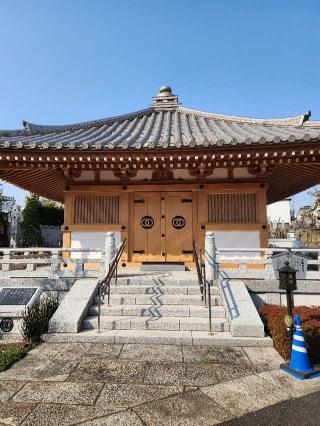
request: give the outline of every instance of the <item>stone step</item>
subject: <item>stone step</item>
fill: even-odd
[[[146,263],[142,263],[141,267],[140,268],[141,271],[186,271],[186,267],[184,264],[178,263],[156,263],[148,262]]]
[[[165,284],[160,286],[158,285],[148,286],[150,285],[132,285],[122,286],[124,285],[112,286],[111,284],[111,294],[155,294],[159,295],[163,294],[180,295],[201,295],[199,286],[173,286]],[[211,295],[219,295],[219,289],[216,287],[212,287]]]
[[[204,306],[172,305],[121,305],[111,305],[109,306],[105,304],[100,307],[101,311],[101,315],[116,316],[159,316],[159,314],[164,317],[208,317],[208,308]],[[212,316],[218,318],[225,318],[225,310],[223,306],[212,306]],[[89,315],[92,316],[98,315],[98,305],[93,305],[89,310]]]
[[[166,318],[160,317],[156,318],[152,317],[141,317],[107,316],[101,316],[101,329],[110,330],[155,330],[188,331],[209,331],[209,322],[208,318],[199,318],[195,317],[191,318],[178,318],[172,317]],[[229,331],[229,324],[227,321],[220,318],[212,318],[212,330],[218,332]],[[83,322],[83,329],[98,329],[98,316],[94,317],[87,317]]]
[[[201,295],[155,295],[157,294],[151,295],[127,295],[113,294],[110,299],[110,304],[113,305],[174,305],[191,305],[204,306],[204,302],[201,300]],[[212,306],[222,305],[222,300],[220,296],[213,295],[211,298]],[[94,297],[94,304],[98,304],[99,296]],[[107,303],[107,296],[102,303]]]
[[[223,332],[210,334],[206,331],[174,331],[152,330],[102,330],[100,333],[96,330],[84,330],[78,333],[54,333],[41,335],[44,341],[50,343],[69,343],[73,342],[78,343],[107,343],[130,344],[156,344],[179,345],[192,345],[215,346],[242,347],[272,347],[273,343],[271,337],[233,337],[230,332]]]
[[[186,279],[177,279],[169,277],[153,277],[143,276],[141,277],[118,277],[117,282],[117,286],[129,286],[133,285],[136,286],[140,285],[145,286],[184,286],[195,287],[199,288],[199,284],[198,279],[194,278]],[[112,286],[115,285],[116,280],[114,278],[112,281]]]

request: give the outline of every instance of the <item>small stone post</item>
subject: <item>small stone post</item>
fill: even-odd
[[[215,280],[218,279],[218,274],[216,260],[216,250],[214,233],[212,232],[207,232],[205,238],[205,256],[206,276],[207,280],[211,283]]]
[[[2,266],[2,271],[9,271],[11,266],[10,262],[9,264],[10,258],[10,251],[8,250],[3,250],[3,261],[8,261],[8,263],[3,263]]]
[[[108,232],[106,233],[105,246],[105,265],[106,271],[108,271],[110,262],[114,259],[116,252],[115,240],[115,236],[114,232]]]
[[[51,270],[53,274],[54,275],[58,273],[60,269],[59,260],[59,256],[58,251],[52,251],[51,260]]]

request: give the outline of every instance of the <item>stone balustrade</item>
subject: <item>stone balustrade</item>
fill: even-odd
[[[289,262],[297,271],[297,280],[320,280],[320,249],[302,248],[294,248],[290,249],[277,247],[271,248],[217,248],[214,241],[214,234],[211,232],[206,235],[205,243],[206,263],[209,280],[214,279],[214,275],[219,269],[219,278],[248,279],[271,280],[278,280],[278,274],[279,264],[278,260],[281,253],[287,254]]]
[[[45,277],[49,278],[58,277],[70,277],[74,278],[81,277],[97,277],[104,273],[110,260],[106,259],[106,255],[105,251],[98,249],[77,249],[73,248],[69,249],[63,248],[16,248],[8,249],[0,249],[0,277],[4,278],[15,277]]]
[[[320,249],[287,249],[281,248],[259,249],[238,248],[234,250],[234,256],[230,248],[220,248],[216,250],[216,262],[223,277],[228,278],[256,279],[273,280],[278,280],[278,267],[275,261],[275,255],[282,253],[289,255],[289,262],[297,271],[297,279],[312,280],[320,280]],[[304,262],[304,271],[301,271],[301,266]],[[293,259],[291,264],[290,258]]]

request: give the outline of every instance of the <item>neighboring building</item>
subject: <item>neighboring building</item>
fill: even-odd
[[[292,226],[293,210],[291,204],[291,200],[292,199],[288,198],[271,204],[267,206],[267,213],[269,228],[269,236],[271,239],[280,238],[289,238],[292,230]]]
[[[9,182],[48,198],[65,203],[64,247],[103,247],[105,232],[116,231],[118,241],[127,237],[128,243],[122,263],[157,262],[193,262],[192,243],[193,237],[203,248],[206,231],[215,231],[218,246],[235,247],[264,247],[268,245],[267,204],[274,203],[320,182],[320,122],[309,121],[310,113],[283,119],[255,119],[202,112],[182,107],[168,86],[161,88],[150,107],[130,114],[71,125],[45,126],[24,122],[22,130],[0,132],[1,178]]]
[[[293,212],[291,204],[291,200],[292,199],[288,198],[287,199],[279,201],[275,203],[269,204],[267,207],[267,213],[268,221],[274,223],[286,223],[290,224],[292,220],[293,216]]]

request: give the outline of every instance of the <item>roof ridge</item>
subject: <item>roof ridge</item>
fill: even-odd
[[[320,120],[309,120],[311,121],[307,121],[306,123],[303,124],[308,127],[312,127],[316,128],[320,127]]]
[[[301,125],[308,120],[311,115],[311,111],[295,116],[283,118],[269,118],[271,119],[259,118],[247,117],[221,114],[202,111],[179,106],[179,111],[184,112],[187,114],[193,114],[201,117],[224,121],[255,124],[266,124],[289,125]]]
[[[114,116],[95,120],[63,125],[41,125],[29,122],[23,120],[22,124],[25,130],[27,130],[31,132],[35,131],[37,132],[41,131],[46,132],[57,131],[74,130],[82,128],[93,127],[97,126],[100,127],[106,124],[112,124],[115,122],[120,122],[133,119],[140,115],[148,114],[153,112],[154,108],[149,106],[148,108],[129,113],[122,115]]]
[[[22,121],[23,127],[22,131],[25,130],[30,133],[37,132],[45,133],[54,131],[55,132],[62,132],[68,130],[72,130],[83,129],[91,127],[101,127],[106,124],[112,124],[116,122],[120,123],[127,120],[131,120],[137,117],[151,114],[151,113],[160,111],[156,106],[153,105],[147,108],[126,114],[109,117],[101,119],[82,122],[72,124],[58,125],[40,125],[26,121]],[[307,121],[311,115],[310,111],[296,116],[281,118],[257,118],[223,114],[207,112],[188,108],[178,105],[175,109],[182,113],[189,115],[194,115],[198,117],[210,118],[221,121],[254,124],[293,126],[302,126]],[[170,112],[174,110],[169,106],[167,108],[162,106],[161,111]],[[14,130],[12,131],[1,131],[1,134],[7,134],[20,131]]]

